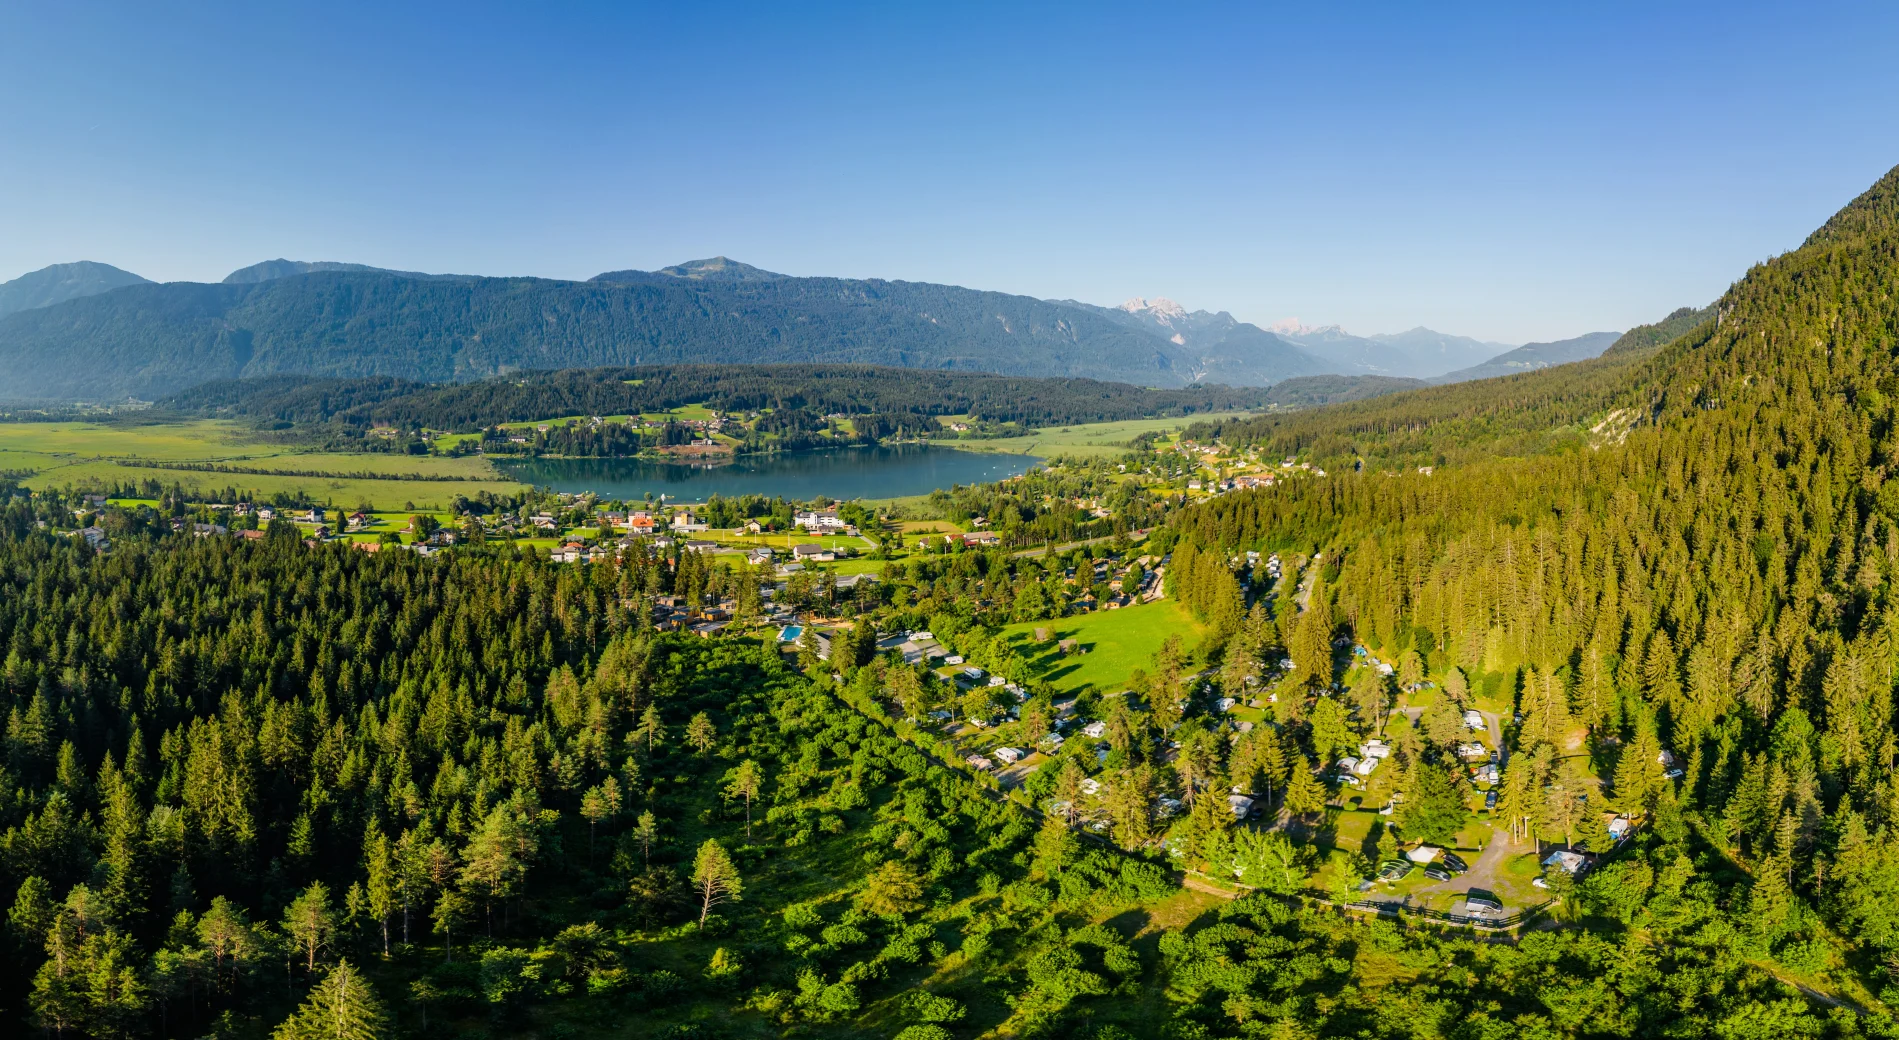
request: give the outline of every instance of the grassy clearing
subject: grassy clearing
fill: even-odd
[[[313,452],[291,445],[262,442],[242,425],[218,419],[141,425],[128,423],[0,423],[0,469],[31,472],[26,487],[47,488],[154,480],[211,493],[229,486],[267,496],[300,493],[347,510],[368,502],[377,511],[421,510],[442,511],[456,494],[472,496],[482,489],[499,494],[520,492],[525,486],[499,477],[487,459]],[[167,468],[159,463],[211,464],[243,470],[281,471],[276,473],[199,471]]]
[[[0,423],[0,451],[29,453],[40,456],[92,458],[113,457],[146,458],[173,461],[198,461],[285,453],[285,446],[262,444],[251,439],[248,430],[236,423],[219,420],[200,420],[159,424],[62,422],[52,423]]]
[[[1061,692],[1072,692],[1087,684],[1107,693],[1125,688],[1129,676],[1136,668],[1146,668],[1169,636],[1179,634],[1189,651],[1206,630],[1172,599],[1154,603],[1048,621],[1019,623],[1003,630],[1010,643],[1026,654],[1039,679]],[[1053,641],[1044,648],[1033,645],[1033,631],[1040,626],[1049,629],[1052,640],[1077,639],[1085,653],[1063,657]]]
[[[938,442],[943,445],[969,451],[1035,455],[1113,456],[1127,451],[1126,442],[1143,433],[1172,434],[1200,421],[1214,421],[1249,414],[1238,412],[1222,412],[1186,417],[1130,420],[1039,429],[1026,436],[991,440],[965,440]]]

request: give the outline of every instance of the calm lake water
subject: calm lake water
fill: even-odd
[[[926,494],[938,489],[995,481],[1023,473],[1042,460],[1029,456],[967,452],[944,448],[904,445],[830,451],[741,457],[726,463],[713,465],[676,463],[643,459],[542,459],[494,462],[510,479],[572,493],[591,491],[607,499],[638,499],[648,493],[685,501],[703,501],[716,494],[727,498],[750,493],[805,501],[822,495],[844,501],[855,498],[877,499]]]

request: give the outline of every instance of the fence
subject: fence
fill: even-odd
[[[1553,904],[1551,900],[1506,916],[1487,914],[1461,914],[1430,909],[1424,906],[1408,902],[1374,901],[1363,901],[1341,904],[1344,909],[1377,914],[1381,916],[1400,917],[1411,916],[1452,925],[1495,930],[1515,928],[1542,915]]]

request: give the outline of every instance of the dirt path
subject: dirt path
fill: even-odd
[[[1513,853],[1507,836],[1493,828],[1490,839],[1476,861],[1465,874],[1452,877],[1450,881],[1437,883],[1417,889],[1418,894],[1461,893],[1473,887],[1494,892],[1499,871]]]

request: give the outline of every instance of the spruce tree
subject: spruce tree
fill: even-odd
[[[312,990],[304,1004],[273,1033],[273,1040],[381,1040],[391,1034],[389,1023],[382,1006],[368,982],[346,959],[338,963]]]
[[[1327,799],[1326,791],[1314,775],[1309,761],[1302,755],[1294,755],[1284,801],[1285,810],[1294,817],[1312,817],[1324,811]]]
[[[1396,813],[1402,833],[1406,839],[1434,844],[1447,844],[1453,841],[1467,818],[1467,810],[1451,779],[1443,767],[1420,762],[1413,766],[1413,781]]]

